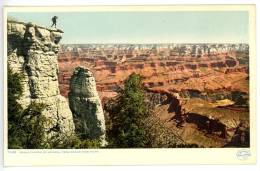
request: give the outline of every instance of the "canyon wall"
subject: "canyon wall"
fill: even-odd
[[[74,125],[71,111],[65,97],[60,95],[58,79],[58,60],[57,60],[59,48],[59,41],[61,40],[63,31],[57,29],[47,28],[30,23],[26,23],[10,20],[7,21],[8,54],[8,65],[14,72],[22,74],[25,77],[22,83],[23,89],[23,94],[19,102],[22,106],[24,108],[28,107],[32,102],[41,103],[46,105],[42,113],[48,121],[45,125],[46,138],[58,137],[62,138],[71,136],[74,132]]]
[[[148,100],[154,104],[156,116],[165,123],[169,130],[177,130],[178,133],[185,142],[198,145],[200,147],[221,147],[226,146],[234,139],[246,138],[240,135],[247,133],[237,133],[242,122],[248,123],[249,117],[249,67],[248,65],[249,55],[247,51],[247,44],[241,51],[237,50],[223,51],[214,50],[215,53],[199,55],[187,55],[171,54],[169,47],[156,52],[153,48],[144,50],[140,47],[137,51],[139,45],[125,45],[136,50],[123,49],[119,50],[118,46],[125,46],[123,45],[75,45],[74,49],[67,50],[63,49],[59,55],[59,66],[60,70],[59,79],[61,93],[67,97],[70,89],[69,85],[75,68],[80,65],[89,69],[93,74],[96,80],[97,89],[103,105],[107,99],[115,96],[117,86],[122,86],[125,80],[131,73],[137,73],[141,75],[144,86],[148,93]],[[241,142],[233,146],[249,146]],[[62,45],[65,47],[74,47],[71,45]],[[250,128],[246,123],[244,127]],[[235,45],[227,45],[231,48]]]
[[[241,64],[235,55],[231,57],[230,54],[220,54],[214,57],[203,57],[199,58],[184,56],[160,58],[159,56],[150,56],[143,58],[138,57],[132,58],[126,58],[124,61],[120,60],[110,60],[109,58],[101,57],[80,56],[67,52],[67,56],[63,51],[59,56],[59,65],[60,71],[59,78],[61,94],[67,97],[69,89],[69,81],[74,68],[79,65],[88,67],[93,73],[97,83],[97,89],[100,93],[101,99],[113,96],[117,85],[122,85],[123,81],[133,72],[141,74],[143,78],[143,82],[146,87],[157,89],[166,89],[175,92],[179,92],[185,90],[194,90],[204,92],[210,92],[222,90],[233,91],[240,91],[248,93],[248,88],[245,86],[248,75],[248,66]]]

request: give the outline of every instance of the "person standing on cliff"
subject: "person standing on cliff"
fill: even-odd
[[[51,27],[55,26],[56,29],[56,25],[58,17],[57,16],[53,16],[55,17],[52,17],[52,26]]]

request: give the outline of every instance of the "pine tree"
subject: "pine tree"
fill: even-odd
[[[114,147],[123,148],[127,148],[136,147],[134,148],[146,147],[149,142],[147,136],[145,132],[145,118],[149,115],[149,111],[145,102],[145,97],[144,90],[142,84],[140,75],[134,73],[130,75],[128,79],[125,82],[123,88],[119,88],[117,92],[118,96],[113,100],[112,100],[105,106],[105,110],[109,113],[109,117],[112,123],[111,129],[108,130],[108,141],[110,142],[110,146]]]

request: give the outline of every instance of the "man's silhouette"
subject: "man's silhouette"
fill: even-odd
[[[56,29],[56,24],[58,17],[56,16],[55,15],[52,19],[52,26],[51,27],[55,26]]]

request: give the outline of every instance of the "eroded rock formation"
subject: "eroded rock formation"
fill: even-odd
[[[62,45],[63,49],[59,54],[59,66],[60,70],[59,77],[60,88],[62,95],[67,96],[69,89],[69,81],[74,68],[79,65],[84,66],[90,69],[96,79],[97,88],[101,99],[114,96],[117,85],[122,85],[124,81],[130,74],[134,72],[142,75],[143,81],[149,88],[158,88],[173,91],[181,92],[184,90],[192,89],[197,91],[204,92],[224,90],[231,91],[241,91],[247,93],[248,88],[242,85],[247,84],[246,78],[248,77],[248,65],[244,64],[248,59],[248,55],[242,55],[237,52],[232,50],[227,53],[219,53],[215,55],[208,55],[200,57],[192,57],[188,55],[181,56],[179,55],[170,55],[150,54],[144,55],[145,52],[142,49],[136,50],[135,49],[131,56],[127,50],[121,50],[119,53],[116,49],[117,45],[109,45],[109,47],[105,47],[101,46],[97,48],[82,44],[83,45],[77,45],[81,48],[74,48],[70,52],[63,48],[70,45]],[[171,48],[167,48],[160,50],[160,53],[167,53]],[[111,60],[111,53],[113,52],[114,58]],[[138,47],[138,45],[133,45],[133,47]],[[146,53],[151,52],[148,49]]]
[[[69,137],[74,133],[74,125],[71,110],[70,112],[69,106],[65,98],[60,95],[58,79],[58,63],[57,59],[59,48],[59,42],[62,37],[62,31],[57,29],[52,29],[39,26],[32,23],[26,23],[8,20],[7,24],[8,44],[8,62],[9,66],[13,71],[24,75],[23,87],[24,89],[23,94],[19,102],[25,109],[31,102],[42,103],[46,105],[46,107],[41,114],[46,117],[48,121],[45,126],[46,132],[46,138],[53,138],[53,136],[60,138]]]
[[[77,67],[74,71],[72,77],[71,77],[69,97],[69,102],[72,113],[73,111],[73,115],[76,131],[82,138],[95,139],[99,139],[104,146],[105,142],[105,123],[103,111],[100,98],[96,89],[96,83],[92,73],[88,69],[81,67]]]
[[[247,107],[244,107],[245,103],[239,104],[227,99],[223,100],[217,100],[217,94],[207,97],[212,100],[208,101],[203,98],[196,95],[192,95],[183,97],[183,94],[175,93],[162,89],[151,89],[147,88],[147,97],[149,102],[155,107],[154,109],[157,117],[164,122],[169,129],[176,129],[181,138],[187,143],[196,144],[200,147],[221,147],[225,146],[232,147],[249,147],[249,120]],[[240,94],[236,93],[235,96],[239,96],[241,98]],[[221,96],[228,97],[221,93]],[[216,99],[213,100],[214,95]],[[234,97],[233,100],[237,101]]]

